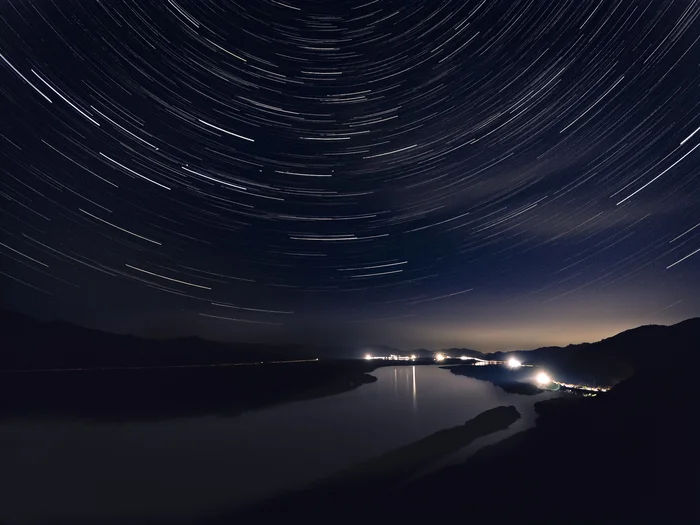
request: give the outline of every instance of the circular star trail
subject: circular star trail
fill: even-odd
[[[695,1],[398,1],[69,1],[60,2],[8,1],[0,5],[0,180],[2,203],[0,250],[3,304],[26,311],[122,329],[160,319],[162,332],[176,333],[180,329],[230,338],[278,333],[389,334],[391,328],[423,344],[464,341],[507,346],[493,326],[508,326],[526,344],[536,322],[552,333],[578,318],[584,340],[610,328],[604,321],[614,314],[628,324],[697,314],[700,282],[700,150],[700,3]]]

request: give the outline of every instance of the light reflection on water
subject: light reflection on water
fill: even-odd
[[[501,405],[515,405],[524,417],[508,429],[479,441],[495,441],[533,424],[533,402],[555,395],[521,396],[507,393],[489,383],[457,375],[433,366],[382,367],[373,373],[379,381],[340,395],[278,406],[233,417],[206,417],[131,423],[93,423],[43,420],[7,422],[0,427],[0,484],[6,503],[0,509],[0,522],[52,518],[96,520],[107,516],[127,519],[131,516],[191,517],[235,506],[306,484],[446,428],[462,424],[483,411]],[[458,461],[474,446],[452,457]]]

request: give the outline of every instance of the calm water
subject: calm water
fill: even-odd
[[[0,425],[0,491],[3,503],[0,507],[0,523],[50,518],[100,520],[104,518],[167,517],[191,518],[227,509],[309,483],[450,426],[459,425],[483,411],[501,405],[515,405],[524,418],[505,431],[481,439],[480,443],[492,442],[530,426],[534,422],[533,402],[555,395],[523,396],[508,394],[488,383],[457,375],[433,366],[382,368],[373,372],[378,381],[347,393],[323,399],[298,402],[231,417],[205,417],[152,422],[102,424],[71,421],[16,421]],[[480,445],[476,443],[449,459],[457,462]]]

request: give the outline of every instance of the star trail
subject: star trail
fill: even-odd
[[[216,339],[375,342],[411,346],[471,345],[484,350],[595,340],[640,323],[681,321],[700,310],[700,1],[414,0],[303,1],[139,0],[35,2],[10,0],[0,3],[0,279],[4,307],[112,330],[163,336],[196,334]]]

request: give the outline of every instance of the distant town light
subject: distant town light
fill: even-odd
[[[442,361],[446,358],[445,357],[443,354],[439,353],[437,355],[436,353],[435,360],[438,361]]]
[[[411,360],[415,360],[416,358],[416,356],[415,355],[411,355],[410,358]]]
[[[536,377],[536,380],[539,385],[546,385],[552,382],[551,378],[548,374],[544,372],[539,372]]]
[[[466,360],[469,358],[466,356],[461,356],[460,359],[462,360]]]
[[[370,354],[366,354],[365,357],[365,359],[370,360],[372,359],[372,356]]]
[[[507,363],[510,368],[516,368],[520,367],[522,363],[518,360],[514,358],[510,358]]]

